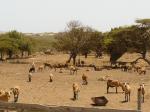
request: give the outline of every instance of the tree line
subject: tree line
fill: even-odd
[[[15,31],[6,32],[8,33],[2,34],[0,36],[0,60],[5,60],[7,57],[7,59],[18,58],[23,58],[32,54],[33,53],[39,51],[37,52],[44,51],[51,48],[51,43],[52,37],[35,36],[29,36],[24,34],[20,32],[18,32],[14,30]]]
[[[140,53],[142,57],[142,58],[146,59],[146,54],[150,47],[150,19],[139,19],[141,20],[136,20],[137,25],[133,25],[124,27],[120,27],[111,29],[111,31],[103,33],[91,28],[91,27],[86,26],[82,25],[79,21],[72,21],[67,24],[67,29],[63,32],[58,33],[55,37],[55,42],[53,43],[53,47],[58,50],[60,51],[64,51],[69,52],[70,56],[68,61],[69,63],[72,58],[73,60],[73,64],[77,63],[76,62],[76,58],[78,54],[83,54],[86,58],[88,53],[92,52],[92,51],[96,53],[96,57],[100,57],[103,53],[107,53],[110,54],[110,61],[111,63],[115,63],[124,53],[129,52],[133,52]]]
[[[65,52],[69,53],[70,55],[68,61],[69,63],[73,58],[73,64],[77,63],[76,62],[76,57],[81,54],[85,56],[86,59],[88,55],[88,54],[92,52],[94,52],[96,57],[99,57],[103,55],[103,53],[106,53],[110,55],[110,62],[113,63],[117,61],[124,53],[129,52],[133,52],[140,53],[142,58],[146,59],[146,54],[147,52],[150,48],[150,19],[141,19],[134,21],[138,24],[134,25],[121,27],[111,29],[111,31],[107,32],[101,32],[94,29],[88,26],[83,25],[78,21],[71,21],[67,24],[67,28],[62,32],[57,33],[54,37],[38,37],[28,36],[20,32],[15,31],[11,31],[5,34],[0,35],[0,59],[4,59],[4,56],[8,55],[6,56],[9,58],[13,58],[16,56],[24,57],[25,54],[29,55],[37,51],[44,51],[52,48],[58,51]]]

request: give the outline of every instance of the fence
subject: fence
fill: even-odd
[[[15,111],[16,112],[140,112],[142,111],[134,110],[125,110],[109,109],[105,109],[93,108],[77,107],[61,106],[47,106],[36,104],[31,104],[15,103],[8,103],[0,102],[0,110],[1,108],[0,112],[5,112],[3,111],[7,109],[11,111],[13,110],[13,112]]]

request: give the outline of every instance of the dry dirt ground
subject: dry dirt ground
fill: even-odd
[[[63,73],[60,73],[57,71],[47,69],[41,72],[37,72],[33,74],[32,82],[28,83],[28,70],[30,66],[29,64],[18,64],[0,63],[0,89],[8,89],[11,87],[16,86],[20,86],[21,90],[19,98],[19,102],[24,103],[32,103],[48,105],[56,105],[60,106],[61,105],[87,107],[94,107],[90,104],[92,104],[91,97],[100,96],[106,96],[106,97],[109,101],[107,105],[102,107],[96,107],[99,108],[104,108],[127,109],[136,109],[137,107],[137,87],[138,89],[140,83],[144,82],[147,86],[146,87],[145,103],[142,104],[142,110],[145,112],[149,112],[150,107],[150,71],[148,70],[146,75],[137,75],[139,74],[132,72],[133,73],[123,72],[120,70],[110,70],[94,71],[92,68],[90,71],[86,71],[86,68],[82,68],[78,71],[77,75],[71,75],[69,74],[69,70],[63,70]],[[110,88],[111,93],[107,94],[106,91],[106,82],[104,81],[98,81],[99,78],[106,75],[110,75],[112,79],[115,79],[124,82],[129,82],[132,89],[131,94],[131,101],[127,103],[123,103],[124,99],[124,95],[122,92],[121,88],[118,89],[119,93],[117,95],[115,92],[115,88]],[[36,66],[39,66],[41,62],[42,63],[46,61],[48,61],[52,63],[59,62],[64,62],[68,59],[68,55],[62,55],[58,54],[60,55],[44,56],[46,55],[40,56],[38,56],[34,58],[25,60],[23,61],[27,61],[32,62],[33,60],[36,62]],[[77,82],[80,86],[79,100],[75,101],[70,100],[73,96],[72,88],[72,84],[73,82]],[[101,58],[103,59],[96,59],[91,56],[89,58],[85,60],[86,62],[99,64],[103,62],[104,63],[109,58],[105,57]],[[87,74],[89,83],[87,86],[83,85],[82,86],[82,82],[81,77],[83,73]],[[54,75],[54,80],[51,84],[49,81],[49,75],[51,71]],[[11,97],[10,103],[13,99]]]

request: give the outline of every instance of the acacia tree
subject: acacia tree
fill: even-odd
[[[136,23],[139,23],[138,28],[138,29],[140,32],[141,47],[141,52],[139,53],[141,53],[143,58],[145,59],[146,57],[147,49],[149,49],[150,47],[150,19],[140,19],[136,20]]]
[[[3,59],[3,57],[5,54],[9,56],[9,58],[13,58],[11,57],[15,54],[19,54],[21,52],[27,51],[29,55],[30,53],[32,49],[31,50],[32,44],[32,43],[31,39],[24,36],[23,34],[16,31],[11,31],[7,33],[0,36],[0,49],[1,59]]]
[[[3,59],[4,55],[4,54],[8,54],[9,58],[11,58],[13,54],[13,53],[17,52],[18,46],[17,42],[13,39],[11,38],[6,34],[2,35],[1,34],[0,41],[0,47],[1,59]]]
[[[56,49],[62,51],[66,51],[70,53],[70,56],[68,62],[72,61],[70,60],[73,59],[73,63],[75,66],[77,54],[79,53],[80,49],[81,45],[82,47],[83,37],[82,39],[83,35],[82,37],[83,28],[82,28],[80,23],[77,21],[72,21],[68,23],[67,26],[67,30],[65,32],[59,33],[55,36],[55,40],[54,44],[53,44]]]
[[[143,59],[145,59],[147,50],[150,48],[150,36],[148,32],[149,31],[148,29],[150,28],[137,25],[133,25],[135,26],[123,27],[121,27],[113,29],[108,33],[104,40],[107,44],[107,49],[110,54],[110,60],[112,63],[116,61],[119,58],[126,52],[136,52],[141,54]]]

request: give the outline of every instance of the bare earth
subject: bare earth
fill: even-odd
[[[148,70],[146,75],[137,75],[139,74],[132,72],[133,73],[123,72],[120,70],[110,70],[94,71],[92,68],[90,71],[86,71],[86,68],[80,68],[77,75],[71,75],[69,74],[69,70],[63,70],[63,73],[60,73],[57,71],[44,70],[43,72],[37,72],[33,74],[32,82],[31,83],[27,82],[28,78],[28,70],[30,66],[29,64],[13,64],[3,63],[5,64],[0,64],[0,89],[8,89],[11,87],[16,86],[20,86],[21,90],[20,96],[19,98],[19,102],[24,103],[32,103],[48,105],[56,105],[60,106],[61,105],[87,107],[92,107],[91,103],[92,105],[91,97],[100,96],[106,96],[106,97],[109,101],[106,107],[96,107],[99,108],[104,108],[127,109],[136,109],[137,107],[137,87],[138,89],[140,83],[144,82],[147,86],[145,87],[146,89],[145,102],[142,106],[142,110],[145,112],[149,112],[150,106],[150,87],[149,89],[150,81],[150,71]],[[104,81],[98,81],[99,78],[106,75],[110,75],[112,79],[114,79],[119,80],[123,82],[129,82],[131,86],[132,89],[131,94],[131,101],[127,103],[122,103],[123,100],[124,102],[124,95],[122,92],[121,88],[118,89],[119,93],[115,95],[115,88],[110,88],[110,94],[106,94],[106,82]],[[38,66],[43,62],[48,61],[52,63],[59,62],[64,62],[68,59],[68,55],[58,55],[46,56],[42,55],[44,56],[38,56],[34,59],[26,60],[32,62],[33,60],[35,61],[37,66]],[[72,88],[72,84],[73,82],[77,82],[80,86],[79,100],[77,101],[72,101],[71,99],[73,96]],[[103,59],[96,59],[92,57],[87,58],[89,59],[84,60],[89,63],[93,63],[100,64],[101,60],[108,60],[108,59],[104,57]],[[82,86],[82,82],[81,77],[83,73],[87,74],[89,83],[87,86],[83,85]],[[54,82],[50,83],[49,80],[49,75],[51,71],[54,74]],[[10,101],[14,100],[12,99],[12,97]]]

